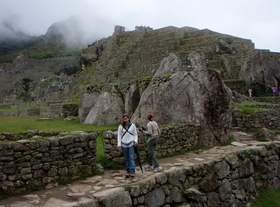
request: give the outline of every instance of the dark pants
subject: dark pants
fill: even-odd
[[[148,142],[147,145],[147,159],[148,163],[150,166],[154,166],[154,168],[160,167],[159,166],[159,164],[155,155],[155,150],[156,144],[158,141],[158,137],[155,137],[155,138]]]

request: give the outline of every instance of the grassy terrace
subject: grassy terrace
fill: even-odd
[[[233,108],[234,107],[243,111],[241,112],[244,114],[253,114],[257,112],[267,111],[271,111],[271,109],[265,108],[256,107],[256,104],[257,106],[258,102],[244,102],[239,105],[237,104],[233,104]],[[264,104],[263,102],[259,102],[260,104]]]
[[[41,116],[32,116],[10,117],[6,117],[0,116],[0,134],[7,132],[12,134],[16,134],[30,130],[40,130],[46,132],[59,132],[82,131],[88,131],[86,132],[96,131],[101,132],[109,130],[116,131],[118,126],[119,125],[113,125],[99,126],[88,124],[81,124],[78,119],[70,121],[66,121],[62,118],[52,119],[53,120],[40,121],[37,119],[42,118],[46,118]],[[97,137],[96,158],[96,162],[101,164],[105,169],[118,169],[121,167],[119,164],[112,161],[105,157],[104,158],[104,153],[103,140],[102,136]]]
[[[0,134],[7,132],[14,134],[30,130],[40,130],[48,132],[51,131],[61,132],[66,131],[96,131],[100,132],[108,130],[112,130],[113,131],[117,130],[117,125],[97,126],[89,124],[81,124],[78,119],[71,121],[66,121],[62,118],[55,119],[47,121],[39,121],[38,118],[46,118],[41,116],[33,116],[11,117],[6,117],[0,116]],[[264,189],[252,204],[251,207],[271,207],[280,206],[280,190]],[[103,139],[100,135],[97,139],[96,162],[101,164],[106,169],[118,169],[122,167],[120,165],[104,157]],[[245,102],[240,105],[236,105],[234,106],[241,109],[247,113],[254,113],[261,108],[252,108],[252,104],[256,104],[256,102]],[[260,109],[262,110],[266,110],[268,109]]]
[[[62,118],[59,118],[50,120],[40,121],[39,118],[44,118],[46,117],[36,116],[28,116],[12,117],[8,117],[0,116],[0,134],[3,133],[8,132],[12,134],[14,134],[30,130],[39,130],[47,132],[55,131],[56,132],[79,131],[96,131],[100,132],[108,130],[116,130],[118,125],[101,126],[97,126],[89,124],[81,124],[78,119],[70,121],[66,121]]]

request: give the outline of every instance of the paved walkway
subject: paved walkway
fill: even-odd
[[[125,170],[106,170],[104,175],[90,177],[85,180],[80,180],[68,185],[50,186],[46,189],[33,192],[25,195],[13,196],[0,201],[0,207],[67,207],[73,207],[82,202],[93,198],[94,197],[102,196],[108,190],[116,187],[130,185],[146,178],[153,174],[153,172],[143,170],[143,174],[139,167],[136,168],[136,176],[133,178],[125,178]],[[236,142],[234,142],[230,145],[226,146],[218,146],[205,150],[199,150],[168,158],[158,160],[165,171],[171,168],[192,166],[198,163],[205,163],[210,162],[226,155],[232,154],[243,149],[255,148],[259,142],[252,140],[246,133],[240,132],[235,132]]]

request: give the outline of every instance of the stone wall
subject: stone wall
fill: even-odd
[[[78,116],[78,112],[79,108],[78,104],[65,104],[58,103],[54,104],[50,104],[49,111],[49,117],[53,118],[57,118],[61,117],[65,118],[69,116],[73,116],[76,117]]]
[[[253,99],[254,101],[267,103],[274,104],[280,104],[280,98],[279,96],[271,96],[269,97],[253,97]],[[272,93],[270,94],[272,95]]]
[[[179,168],[173,168],[163,173],[155,174],[143,180],[136,184],[112,190],[107,192],[100,197],[97,196],[98,202],[95,206],[103,206],[107,207],[116,206],[128,207],[133,206],[143,207],[162,206],[166,207],[175,206],[208,207],[230,207],[234,206],[239,207],[244,206],[254,200],[261,190],[266,188],[279,189],[280,185],[280,169],[279,171],[280,162],[279,158],[280,152],[280,143],[271,143],[266,145],[239,151],[234,154],[229,155],[221,159],[207,163],[195,165],[191,167]]]
[[[280,110],[275,108],[277,108],[280,106],[276,106],[273,108],[273,106],[269,105],[270,108],[273,109],[272,111],[267,111],[257,112],[253,114],[243,114],[242,111],[235,109],[232,114],[233,118],[233,126],[239,127],[241,129],[246,129],[248,130],[256,128],[262,128],[264,127],[269,128],[280,129]]]
[[[30,116],[40,116],[41,112],[40,113],[40,108],[35,108],[31,109],[27,109],[26,112],[27,110],[27,115]]]
[[[78,115],[79,105],[74,103],[70,104],[60,103],[54,102],[50,102],[49,105],[49,109],[44,109],[44,107],[36,108],[38,107],[27,109],[23,108],[23,107],[14,112],[10,112],[0,111],[0,115],[3,116],[11,117],[14,116],[48,116],[51,118],[65,118],[69,116],[77,117]]]
[[[28,136],[17,141],[11,141],[9,140],[20,138],[7,134],[1,135],[0,150],[0,194],[5,195],[16,194],[28,191],[42,188],[48,185],[53,185],[56,183],[63,182],[68,179],[78,178],[80,176],[87,176],[92,175],[92,171],[95,166],[96,142],[97,132],[89,133],[75,133],[61,134],[57,136],[41,137],[31,132],[28,134],[33,137],[28,139]]]
[[[168,126],[161,128],[161,135],[158,144],[156,148],[156,153],[158,158],[166,156],[170,156],[170,155],[175,153],[184,152],[190,150],[199,145],[199,139],[200,125],[188,124],[183,125],[175,126]],[[104,145],[104,155],[108,158],[113,160],[119,163],[124,163],[123,156],[117,149],[117,132],[108,131],[103,133]],[[139,143],[137,148],[139,152],[142,162],[146,161],[146,147],[147,145],[145,141],[145,137],[142,132],[138,132],[138,141]]]
[[[246,82],[243,80],[230,81],[224,80],[224,82],[228,88],[229,87],[232,90],[234,90],[239,93],[243,95],[249,96],[248,95],[248,89],[246,85]]]
[[[180,206],[205,207],[228,206],[243,206],[255,199],[261,189],[267,188],[280,189],[280,162],[279,158],[280,152],[280,142],[265,143],[261,146],[251,147],[241,150],[214,161],[186,167],[174,167],[162,173],[155,174],[135,184],[109,190],[104,196],[92,198],[96,207],[123,206],[121,207],[137,206],[141,207],[148,206],[163,206],[168,207],[176,205]],[[2,195],[22,192],[51,185],[69,178],[77,178],[80,174],[91,175],[92,170],[95,166],[95,155],[97,132],[92,133],[60,134],[54,133],[53,135],[46,133],[47,138],[42,138],[43,132],[29,131],[26,135],[26,139],[8,134],[1,135],[0,152],[0,191]],[[167,126],[162,128],[161,141],[157,149],[158,157],[171,154],[178,151],[191,149],[199,143],[199,125],[186,124],[178,126]],[[103,132],[105,155],[117,160],[119,154],[116,150],[116,132]],[[144,153],[144,137],[139,132],[139,145],[140,153]]]

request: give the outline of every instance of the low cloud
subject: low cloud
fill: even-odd
[[[145,25],[156,29],[168,26],[182,27],[187,26],[194,27],[200,29],[207,28],[214,31],[252,40],[259,49],[269,49],[272,51],[280,51],[280,38],[277,36],[280,32],[279,26],[280,22],[280,13],[277,11],[280,6],[280,1],[272,0],[267,0],[264,5],[263,0],[237,0],[230,3],[226,3],[222,0],[211,1],[205,0],[196,0],[198,1],[186,0],[163,1],[157,0],[121,0],[117,1],[113,0],[104,0],[100,1],[92,0],[39,0],[29,0],[25,1],[19,0],[1,0],[0,15],[0,32],[1,38],[6,37],[12,37],[20,32],[30,35],[44,35],[52,24],[62,21],[66,21],[72,16],[77,16],[79,19],[79,34],[74,31],[67,32],[66,42],[70,42],[75,39],[90,44],[94,41],[112,35],[115,25],[120,25],[125,27],[126,31],[133,30],[136,26]]]

